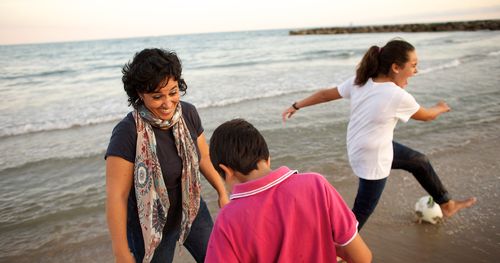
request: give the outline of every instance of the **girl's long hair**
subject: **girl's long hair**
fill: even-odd
[[[395,39],[390,41],[384,47],[371,46],[364,55],[356,70],[356,77],[354,83],[359,86],[363,86],[369,79],[379,75],[387,75],[390,73],[391,67],[394,63],[400,67],[403,67],[408,60],[408,52],[415,50],[415,48],[409,43],[401,39]]]

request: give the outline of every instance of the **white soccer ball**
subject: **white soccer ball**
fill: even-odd
[[[440,206],[436,203],[434,201],[432,197],[430,196],[424,196],[419,199],[415,205],[415,212],[417,216],[418,220],[418,222],[424,221],[428,222],[432,224],[441,223],[442,221],[443,215]]]

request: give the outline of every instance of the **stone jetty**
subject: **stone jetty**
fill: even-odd
[[[346,27],[333,27],[317,28],[297,30],[293,30],[288,33],[291,35],[326,34],[338,34],[361,33],[399,32],[429,32],[452,31],[466,31],[489,30],[500,30],[500,19],[496,20],[484,20],[468,21],[452,22],[430,23],[401,24],[387,25],[352,26]]]

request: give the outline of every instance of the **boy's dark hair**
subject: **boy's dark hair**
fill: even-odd
[[[129,104],[136,108],[143,103],[139,96],[139,93],[150,93],[155,91],[160,87],[165,87],[167,78],[172,78],[178,82],[178,87],[181,92],[185,93],[187,86],[183,79],[181,78],[182,70],[182,66],[180,61],[175,52],[156,48],[151,49],[145,49],[135,54],[134,58],[123,66],[122,71],[123,75],[122,80],[126,92],[128,96],[128,100]]]
[[[249,174],[252,170],[257,169],[257,163],[262,160],[267,160],[269,157],[269,151],[265,140],[258,130],[250,123],[242,119],[233,119],[222,124],[215,129],[210,140],[210,157],[214,167],[225,180],[225,174],[218,164],[222,164],[245,175]]]

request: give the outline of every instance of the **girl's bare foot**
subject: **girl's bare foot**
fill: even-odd
[[[474,197],[471,197],[471,198],[464,200],[461,201],[451,200],[446,203],[440,205],[442,212],[444,217],[450,217],[452,216],[460,210],[466,208],[473,206],[476,202],[478,200]]]

